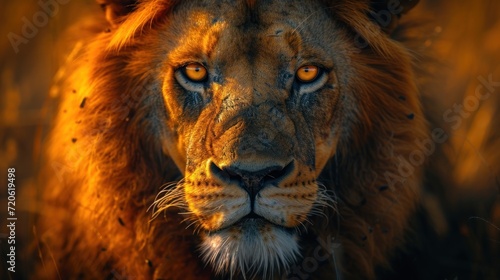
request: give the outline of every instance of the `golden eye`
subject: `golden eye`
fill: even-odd
[[[296,76],[299,81],[305,83],[313,82],[318,76],[320,71],[319,67],[312,65],[307,65],[299,68],[296,73]]]
[[[202,64],[198,63],[191,63],[185,66],[184,67],[184,71],[185,75],[190,81],[195,82],[200,82],[204,81],[207,77],[207,71],[206,69]]]

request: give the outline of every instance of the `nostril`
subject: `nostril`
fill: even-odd
[[[263,177],[262,181],[267,182],[278,181],[281,179],[286,177],[293,171],[294,167],[293,161],[292,161],[284,167],[275,168],[271,170],[268,170],[267,174]]]
[[[267,179],[272,179],[270,180],[275,179],[281,177],[282,173],[283,173],[283,169],[281,169],[279,170],[271,171],[269,174],[264,177],[265,181]]]
[[[229,179],[234,180],[240,180],[242,179],[242,175],[241,175],[235,171],[233,171],[233,170],[229,168],[226,168],[222,171],[226,173],[229,178]]]
[[[214,176],[223,181],[226,181],[231,180],[232,175],[223,170],[217,166],[214,162],[210,162],[209,167],[209,172]]]
[[[210,162],[209,169],[210,173],[219,179],[225,181],[232,181],[234,180],[242,182],[245,176],[245,173],[238,169],[228,168],[221,168],[213,162]]]

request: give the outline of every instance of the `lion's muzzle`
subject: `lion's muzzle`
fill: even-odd
[[[259,164],[257,169],[254,164],[236,162],[228,166],[220,166],[211,160],[208,160],[203,168],[199,168],[191,177],[196,178],[186,180],[186,196],[190,209],[199,219],[203,228],[209,231],[215,231],[232,226],[244,218],[250,216],[264,219],[268,223],[289,228],[295,227],[305,220],[317,198],[317,186],[314,173],[308,169],[300,168],[298,163],[294,159],[285,164],[272,161]]]

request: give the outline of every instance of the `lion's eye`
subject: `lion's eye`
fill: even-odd
[[[197,82],[195,83],[203,82],[207,77],[207,71],[205,67],[202,64],[198,63],[191,63],[183,67],[183,71],[187,79],[188,79],[192,82]]]
[[[310,83],[316,80],[319,75],[320,71],[319,67],[312,65],[306,65],[299,68],[296,73],[296,76],[299,82],[306,83]]]

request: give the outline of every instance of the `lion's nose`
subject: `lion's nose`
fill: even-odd
[[[233,182],[237,181],[241,187],[247,191],[252,199],[258,194],[260,190],[266,186],[277,184],[282,180],[289,176],[293,171],[295,167],[294,162],[292,161],[285,165],[275,164],[277,163],[258,166],[259,167],[252,166],[251,171],[242,164],[235,163],[228,166],[220,167],[213,162],[210,163],[210,172],[221,180],[225,181],[229,180]]]

